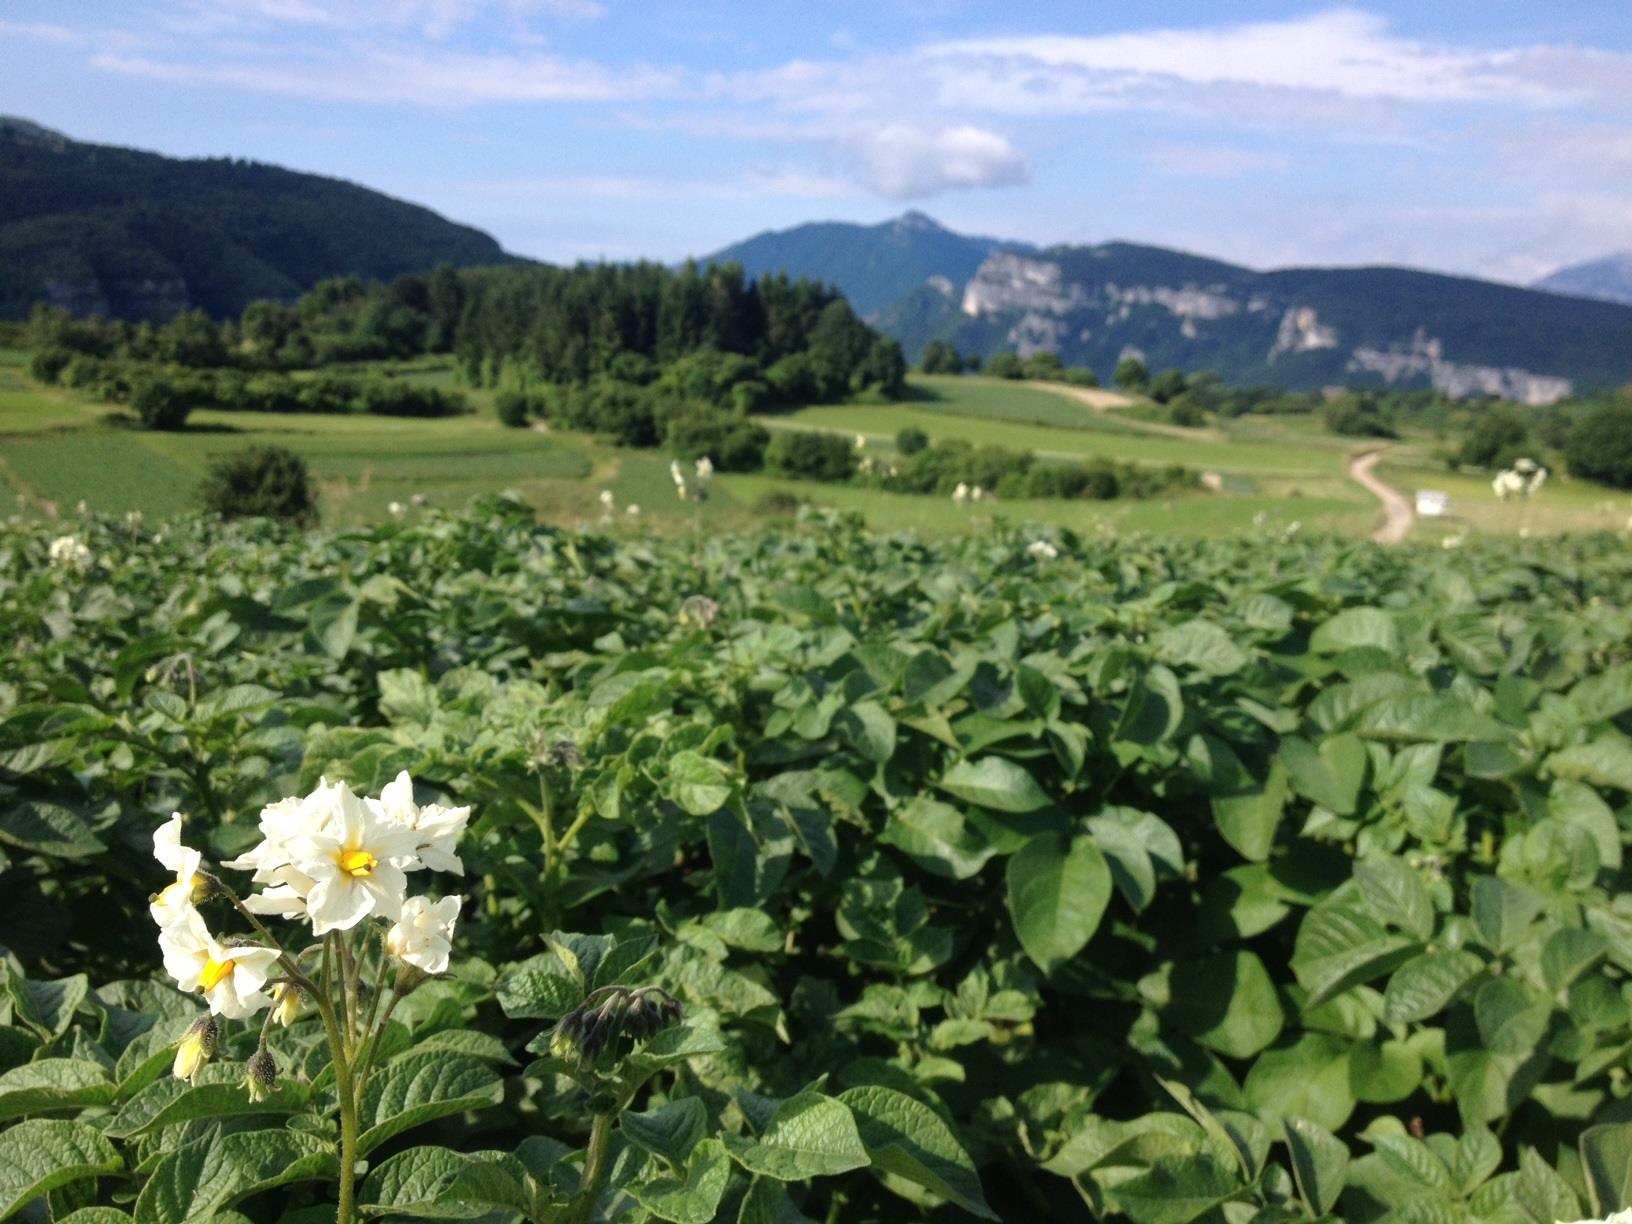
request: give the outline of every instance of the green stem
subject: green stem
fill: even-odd
[[[317,1005],[324,1025],[330,1047],[340,1119],[340,1156],[337,1224],[352,1224],[354,1209],[354,1185],[358,1138],[358,1101],[354,1089],[351,1063],[348,1058],[332,999],[326,993],[316,996]],[[327,961],[325,957],[325,982],[328,978]]]
[[[595,1115],[586,1152],[580,1192],[569,1216],[569,1224],[589,1224],[593,1217],[594,1209],[605,1173],[606,1154],[610,1145],[611,1127],[616,1116],[613,1112]]]

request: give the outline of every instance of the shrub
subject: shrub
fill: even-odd
[[[664,442],[671,455],[693,463],[707,455],[718,471],[756,472],[763,467],[765,452],[771,437],[765,429],[740,417],[701,405],[690,405],[670,416],[665,427]]]
[[[1113,373],[1113,381],[1117,387],[1130,392],[1143,391],[1149,383],[1149,375],[1143,362],[1133,357],[1125,357],[1118,362]]]
[[[921,362],[922,372],[926,374],[959,374],[963,368],[963,362],[956,348],[948,342],[936,340],[929,343],[924,350]]]
[[[779,431],[770,440],[764,452],[764,464],[770,471],[784,475],[830,482],[844,482],[853,475],[857,466],[857,458],[851,439],[847,436],[798,431]]]
[[[1571,474],[1625,489],[1632,488],[1632,404],[1616,403],[1602,406],[1581,420],[1570,433],[1566,449],[1566,456]]]
[[[141,378],[133,384],[130,403],[145,428],[157,430],[178,430],[183,429],[197,397],[197,388],[181,379],[150,375]]]
[[[1168,403],[1183,393],[1187,386],[1185,375],[1175,367],[1160,372],[1150,381],[1150,397],[1160,403]]]
[[[1514,457],[1535,449],[1528,422],[1516,409],[1487,406],[1482,411],[1461,446],[1458,457],[1462,465],[1481,468],[1500,467]]]
[[[215,459],[201,490],[201,499],[206,510],[227,518],[262,517],[282,519],[306,525],[316,521],[316,500],[307,463],[300,456],[282,447],[259,446]]]
[[[355,380],[333,375],[324,375],[297,384],[297,398],[301,411],[313,413],[348,413],[354,411],[361,399],[360,387]]]
[[[1187,427],[1200,427],[1206,423],[1206,413],[1202,406],[1186,393],[1173,400],[1168,406],[1168,418],[1172,424]]]
[[[456,415],[466,410],[466,401],[462,394],[432,387],[420,386],[394,379],[378,379],[362,383],[360,398],[362,410],[369,414],[429,418]]]
[[[59,376],[75,355],[74,351],[64,347],[52,345],[36,349],[30,356],[28,364],[28,371],[31,377],[43,383],[54,384],[58,381]]]
[[[1056,380],[1063,376],[1065,368],[1057,353],[1046,351],[1042,351],[1034,354],[1023,362],[1023,376],[1028,379]]]
[[[520,390],[506,389],[498,392],[495,397],[495,412],[503,425],[513,428],[522,428],[526,426],[533,410],[533,404],[528,394]]]
[[[1374,397],[1362,393],[1340,397],[1327,403],[1323,409],[1323,420],[1327,429],[1336,434],[1355,437],[1398,438],[1398,433],[1383,413]]]
[[[1018,356],[1010,351],[993,356],[986,364],[985,372],[990,376],[1006,379],[1021,379],[1024,375],[1024,364]]]
[[[915,455],[928,447],[929,443],[928,435],[920,428],[908,426],[899,431],[896,438],[896,449],[903,456]]]
[[[1085,388],[1097,388],[1101,385],[1098,377],[1093,370],[1081,367],[1071,367],[1066,369],[1061,377],[1063,381],[1070,385]]]

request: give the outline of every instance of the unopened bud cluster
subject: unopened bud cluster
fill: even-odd
[[[628,988],[612,987],[595,993],[578,1008],[562,1017],[552,1032],[550,1044],[551,1054],[564,1059],[576,1055],[580,1068],[588,1069],[621,1034],[638,1041],[651,1036],[679,1020],[682,1006],[674,997],[657,987]]]

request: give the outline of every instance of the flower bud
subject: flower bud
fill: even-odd
[[[219,1023],[213,1015],[205,1014],[194,1021],[177,1044],[177,1050],[172,1069],[175,1076],[194,1083],[201,1068],[214,1056],[217,1049],[219,1036]]]
[[[247,1062],[244,1084],[251,1102],[259,1103],[267,1099],[276,1086],[279,1069],[275,1059],[267,1048],[262,1045]]]
[[[292,983],[285,982],[277,987],[273,994],[272,1005],[274,1022],[280,1026],[287,1027],[298,1017],[303,1005],[303,992]]]

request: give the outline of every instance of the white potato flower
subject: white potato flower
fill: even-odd
[[[211,1013],[230,1019],[242,1019],[265,1008],[271,1000],[262,989],[280,956],[276,949],[254,945],[226,946],[210,935],[199,912],[189,909],[183,919],[160,933],[159,941],[165,967],[182,991],[202,991]]]
[[[48,547],[48,559],[53,567],[73,572],[83,573],[91,567],[93,557],[88,547],[75,536],[70,534],[54,538]]]
[[[245,854],[224,863],[225,867],[253,872],[253,882],[270,886],[246,899],[244,904],[251,912],[303,918],[307,913],[305,899],[315,881],[292,865],[302,840],[326,828],[334,812],[334,805],[324,801],[328,784],[325,778],[310,796],[287,798],[263,807],[260,816],[261,842]]]
[[[406,513],[406,507],[399,501],[392,500],[388,505],[388,513],[394,517],[400,517]]]
[[[671,477],[676,485],[683,488],[685,484],[685,479],[683,469],[678,459],[671,461],[670,470]]]
[[[471,810],[468,806],[449,808],[435,803],[421,807],[414,802],[411,777],[404,771],[383,788],[379,797],[364,799],[365,804],[381,819],[411,830],[416,834],[415,855],[430,870],[446,871],[463,876],[463,864],[455,852],[455,845],[466,829]]]
[[[615,502],[613,493],[607,489],[602,489],[599,494],[599,500],[602,506],[609,512],[614,508]]]
[[[455,894],[433,903],[423,896],[413,897],[404,902],[400,916],[387,932],[385,945],[391,955],[429,974],[445,973],[449,962],[455,922],[463,899]]]
[[[1055,560],[1059,555],[1057,547],[1045,540],[1037,540],[1028,545],[1027,552],[1033,557],[1039,560]]]
[[[405,872],[422,866],[417,853],[418,831],[382,817],[343,784],[318,789],[307,804],[315,829],[293,843],[290,867],[312,881],[303,894],[314,935],[351,928],[373,913],[393,920],[398,916],[406,891]]]
[[[626,509],[626,514],[632,518],[638,518],[641,513],[641,509],[638,504],[630,503]]]
[[[856,450],[862,450],[866,448],[867,442],[867,437],[863,434],[859,433],[855,435],[855,441],[854,445]]]
[[[707,483],[712,477],[714,473],[714,466],[709,456],[704,456],[695,463],[695,473],[698,483]]]
[[[962,505],[966,504],[970,497],[970,490],[967,484],[960,482],[956,487],[952,496],[955,504]]]
[[[178,811],[155,832],[153,838],[154,856],[162,866],[174,873],[176,879],[150,900],[150,914],[161,930],[182,921],[196,903],[207,895],[209,885],[200,872],[202,856],[200,851],[181,845],[182,816]]]

